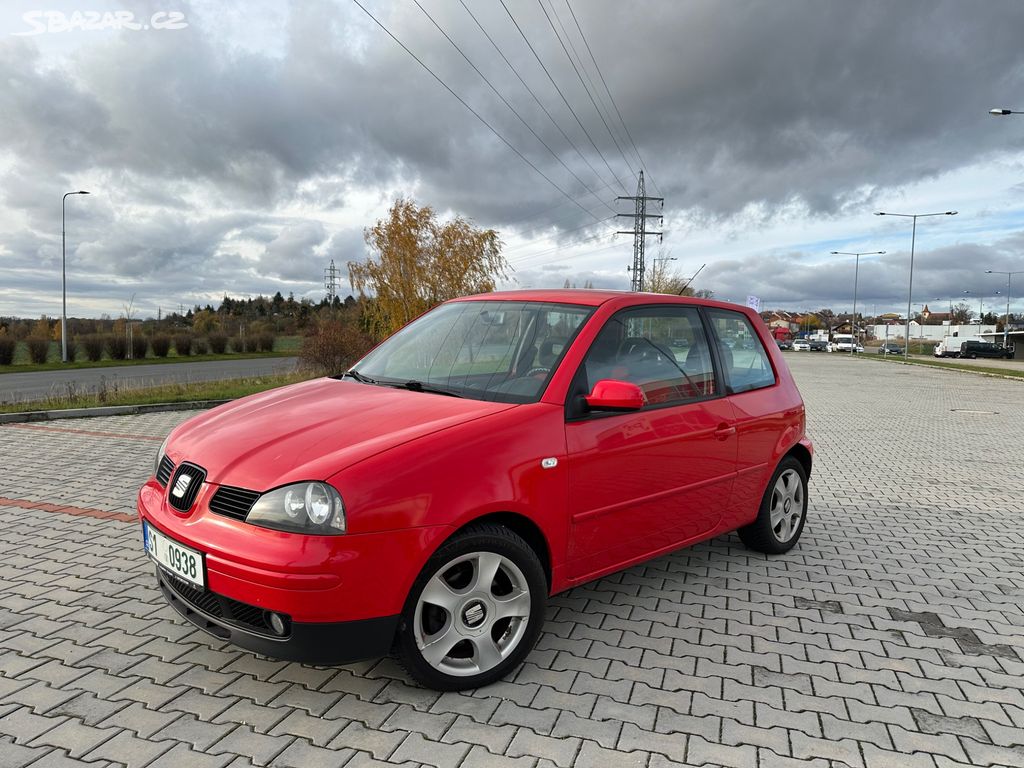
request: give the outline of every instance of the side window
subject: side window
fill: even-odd
[[[707,313],[716,332],[719,355],[722,361],[725,381],[733,393],[743,392],[773,385],[776,381],[774,372],[759,337],[744,314],[727,310],[708,309]]]
[[[632,382],[641,387],[650,405],[691,401],[716,394],[716,382],[707,340],[698,311],[694,307],[662,306],[622,311],[609,319],[593,343],[583,363],[587,392],[591,391],[597,380],[610,379]]]

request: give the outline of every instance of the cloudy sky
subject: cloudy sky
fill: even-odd
[[[664,244],[649,248],[686,276],[706,264],[695,284],[736,302],[757,294],[768,307],[849,309],[854,261],[828,251],[888,251],[861,261],[859,301],[866,312],[906,308],[911,221],[872,213],[959,211],[919,221],[912,303],[943,306],[964,296],[1004,306],[1007,280],[984,270],[1024,270],[1024,116],[990,117],[991,107],[1024,108],[1024,4],[1015,0],[960,1],[721,0],[504,0],[360,0],[361,3],[479,115],[471,112],[351,0],[293,2],[134,0],[41,3],[5,0],[0,13],[0,314],[60,313],[60,199],[67,190],[91,191],[67,201],[69,314],[119,314],[132,296],[143,315],[231,296],[282,293],[321,298],[323,267],[367,257],[361,233],[400,195],[500,230],[513,271],[506,287],[560,287],[565,280],[628,289],[633,237],[612,233],[632,223],[612,220],[618,195],[633,194],[642,159],[650,194],[665,196]],[[118,13],[98,21],[147,28],[83,29],[87,11]],[[1012,305],[1024,310],[1023,274]]]

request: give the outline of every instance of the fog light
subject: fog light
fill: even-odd
[[[285,635],[286,631],[286,627],[285,622],[279,614],[272,612],[268,612],[266,616],[266,621],[268,622],[271,629],[276,635],[281,636]]]

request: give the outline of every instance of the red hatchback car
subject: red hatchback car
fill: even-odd
[[[144,540],[164,596],[183,616],[218,638],[271,657],[328,665],[383,655],[393,648],[414,679],[436,689],[455,690],[482,686],[507,674],[529,653],[541,631],[548,596],[675,549],[733,530],[754,550],[781,554],[796,544],[804,524],[813,447],[805,435],[804,404],[777,347],[757,314],[737,305],[654,294],[559,290],[492,293],[450,301],[428,312],[379,345],[347,372],[244,398],[192,418],[173,430],[156,457],[154,475],[138,492]]]

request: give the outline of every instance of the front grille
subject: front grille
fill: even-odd
[[[157,481],[162,487],[166,487],[175,468],[174,462],[165,455],[162,457],[157,470],[156,477]]]
[[[214,513],[240,520],[244,520],[252,507],[260,496],[259,492],[228,486],[220,486],[211,499],[209,503],[210,510]]]
[[[180,512],[189,512],[199,492],[206,475],[206,471],[196,465],[185,462],[180,465],[174,475],[170,485],[168,500],[171,506]]]
[[[211,592],[202,590],[166,571],[158,570],[158,576],[174,595],[190,606],[225,624],[236,626],[254,632],[278,638],[290,635],[291,618],[285,614],[277,613],[283,621],[286,630],[284,635],[278,635],[272,631],[266,619],[267,613],[264,609]]]

